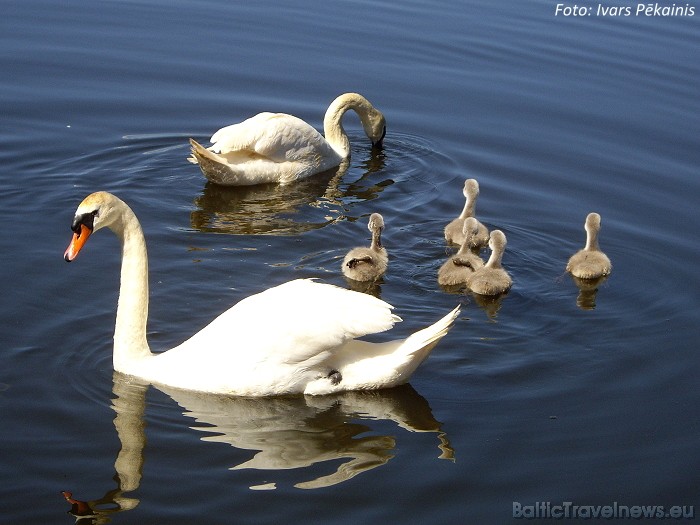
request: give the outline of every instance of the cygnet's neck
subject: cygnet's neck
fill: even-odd
[[[494,240],[494,232],[492,232],[492,238],[489,244],[492,251],[488,260],[485,266],[491,268],[502,268],[501,262],[505,249],[506,242],[505,240],[505,236],[501,235],[497,236]]]
[[[148,263],[145,241],[141,227],[133,211],[125,204],[121,207],[119,217],[109,226],[122,243],[122,259],[120,289],[115,325],[113,359],[115,370],[130,374],[130,364],[152,355],[146,339],[146,329],[148,314]]]
[[[494,249],[491,253],[489,258],[485,266],[491,268],[503,268],[501,263],[503,254],[503,249]]]
[[[587,225],[586,229],[587,235],[587,239],[585,247],[585,250],[590,251],[599,251],[598,237],[599,229],[594,226],[589,226]]]
[[[464,231],[463,232],[465,236],[464,240],[457,253],[458,255],[462,255],[466,253],[471,251],[474,237],[478,231],[476,222],[474,218],[467,217],[468,225],[465,221]]]
[[[473,192],[469,191],[464,191],[465,199],[465,204],[461,214],[460,213],[460,218],[464,219],[468,217],[474,217],[475,215],[476,196]]]
[[[382,249],[381,238],[381,228],[375,226],[372,230],[372,238],[370,248],[375,251],[379,251]]]

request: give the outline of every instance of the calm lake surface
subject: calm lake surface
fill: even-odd
[[[95,509],[82,523],[514,523],[514,505],[682,505],[700,511],[700,404],[698,203],[700,199],[700,4],[694,16],[636,16],[633,2],[602,3],[632,6],[632,16],[606,17],[593,14],[581,17],[555,15],[555,0],[399,2],[232,2],[34,0],[4,3],[0,37],[2,279],[0,377],[1,523],[74,523],[64,491]],[[404,320],[391,333],[403,338],[461,304],[463,314],[405,388],[308,399],[237,399],[161,390],[112,373],[111,350],[120,265],[118,240],[110,233],[97,234],[73,265],[62,261],[75,208],[88,193],[109,190],[129,203],[141,220],[149,247],[151,295],[149,338],[155,352],[175,346],[241,298],[293,278],[314,277],[345,287],[339,264],[349,248],[368,242],[367,217],[382,212],[391,265],[377,292]],[[329,101],[347,90],[361,92],[385,114],[389,126],[383,149],[372,151],[355,114],[345,117],[353,151],[349,168],[287,187],[221,188],[206,182],[197,167],[186,162],[189,136],[206,143],[213,131],[264,110],[296,114],[319,129]],[[442,290],[435,281],[438,268],[454,250],[446,246],[441,230],[463,208],[462,185],[471,176],[480,182],[479,219],[509,238],[503,262],[515,281],[511,292],[496,302]],[[601,246],[613,262],[612,276],[592,290],[580,290],[564,269],[568,257],[585,244],[584,219],[591,210],[602,214]],[[261,329],[285,313],[272,311]]]

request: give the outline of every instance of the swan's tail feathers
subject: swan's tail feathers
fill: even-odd
[[[200,164],[202,159],[207,159],[210,161],[219,162],[219,160],[215,154],[208,150],[196,141],[190,137],[189,141],[191,146],[191,156],[186,159],[193,164]]]
[[[402,349],[408,355],[424,352],[424,356],[419,362],[423,360],[429,353],[438,341],[446,335],[453,325],[460,312],[460,307],[459,305],[442,318],[433,324],[419,331],[414,333],[406,339],[402,345]]]
[[[412,374],[427,357],[439,341],[445,336],[453,325],[460,312],[459,306],[433,324],[412,334],[409,338],[377,343],[369,342],[357,339],[353,339],[344,344],[325,364],[328,369],[337,370],[341,378],[337,384],[331,383],[326,376],[307,384],[304,394],[315,395],[325,394],[342,390],[371,390],[383,388],[391,388],[408,382]]]
[[[396,352],[396,356],[402,356],[401,363],[396,366],[393,377],[387,386],[395,386],[407,382],[413,373],[428,356],[431,351],[444,336],[449,332],[460,312],[460,306],[458,306],[442,318],[433,324],[413,334],[404,340]]]
[[[186,159],[194,164],[198,164],[204,176],[209,180],[215,183],[225,185],[235,185],[240,177],[231,168],[226,162],[226,160],[215,153],[207,149],[190,137],[191,152],[191,156]]]

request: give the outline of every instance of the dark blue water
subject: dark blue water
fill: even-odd
[[[240,5],[229,2],[7,2],[0,23],[0,163],[0,235],[3,285],[0,366],[1,523],[72,523],[61,490],[93,505],[96,523],[511,523],[513,502],[589,505],[698,505],[700,447],[698,234],[700,103],[700,17],[561,17],[550,1],[460,2],[269,2]],[[461,319],[403,389],[311,399],[247,400],[164,391],[112,374],[111,343],[118,286],[119,244],[109,233],[97,234],[74,265],[62,262],[74,210],[85,195],[100,189],[114,192],[130,204],[141,220],[148,242],[151,276],[150,343],[158,351],[174,346],[242,297],[296,277],[318,277],[345,287],[339,264],[348,248],[367,242],[366,218],[374,211],[384,214],[391,267],[377,291],[405,319],[393,332],[406,336],[461,303]],[[346,91],[362,92],[387,116],[388,130],[383,151],[371,151],[356,117],[347,116],[353,156],[349,169],[288,187],[220,188],[206,182],[196,167],[186,162],[189,136],[205,142],[214,130],[264,110],[294,113],[319,129],[329,101]],[[477,216],[509,237],[503,263],[515,281],[510,293],[495,303],[439,289],[435,273],[449,254],[441,230],[462,208],[461,186],[468,176],[480,181]],[[563,269],[569,256],[584,245],[584,217],[592,210],[602,215],[601,246],[613,262],[613,274],[595,290],[580,290]]]

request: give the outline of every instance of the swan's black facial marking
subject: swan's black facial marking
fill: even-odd
[[[329,373],[328,377],[331,382],[334,386],[339,384],[342,380],[342,376],[339,371],[335,370],[333,370]]]
[[[97,210],[87,213],[80,214],[75,216],[71,226],[71,230],[80,236],[81,230],[81,225],[83,225],[92,231],[94,228],[94,218],[98,215],[98,211]]]

